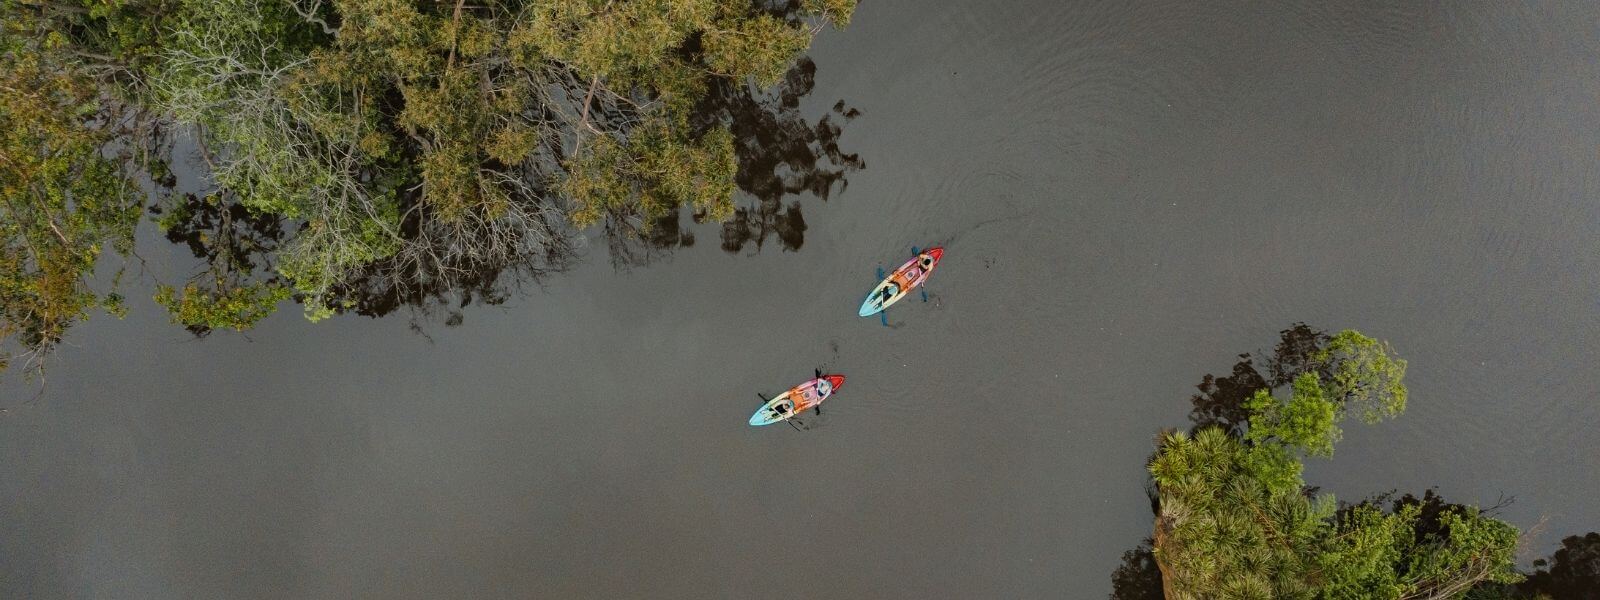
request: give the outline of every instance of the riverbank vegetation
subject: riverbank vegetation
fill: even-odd
[[[1192,434],[1173,432],[1163,435],[1149,467],[1159,506],[1153,536],[1154,555],[1170,599],[1207,598],[1445,598],[1459,596],[1480,582],[1515,582],[1514,561],[1518,530],[1471,507],[1447,504],[1430,495],[1423,499],[1408,496],[1392,503],[1370,500],[1340,507],[1331,494],[1309,494],[1302,478],[1302,460],[1308,456],[1329,457],[1341,435],[1340,424],[1352,415],[1373,423],[1401,414],[1406,404],[1405,362],[1395,357],[1387,345],[1349,329],[1322,340],[1304,356],[1285,391],[1257,388],[1243,403],[1246,421],[1240,436],[1218,426],[1202,427]]]
[[[1155,519],[1150,540],[1123,556],[1123,565],[1113,576],[1115,599],[1164,598],[1171,600],[1210,598],[1355,598],[1398,599],[1586,597],[1571,594],[1587,585],[1600,563],[1600,537],[1570,537],[1551,563],[1539,562],[1531,576],[1516,569],[1520,530],[1493,515],[1495,509],[1448,502],[1431,490],[1418,495],[1385,493],[1347,504],[1303,481],[1304,459],[1331,456],[1350,416],[1371,424],[1400,416],[1407,402],[1406,365],[1385,343],[1348,329],[1331,336],[1301,324],[1284,331],[1276,351],[1260,357],[1245,354],[1227,377],[1206,376],[1193,400],[1193,430],[1163,432],[1149,464]]]
[[[778,192],[810,188],[821,194],[860,159],[838,152],[836,125],[793,127],[794,94],[809,92],[811,67],[801,56],[822,27],[848,24],[856,0],[509,0],[477,3],[392,0],[0,0],[0,137],[0,298],[4,305],[0,349],[32,366],[92,309],[123,310],[117,279],[92,276],[107,254],[129,255],[141,213],[151,210],[169,239],[187,244],[207,265],[187,281],[161,283],[154,298],[191,331],[249,328],[292,296],[313,320],[344,311],[375,313],[436,298],[502,298],[506,275],[541,274],[564,267],[587,229],[603,229],[615,250],[640,239],[688,243],[676,230],[680,209],[699,221],[728,223],[740,248],[750,237],[751,212],[734,206],[735,189],[757,192],[760,231],[794,222],[764,190],[781,171],[789,174]],[[203,189],[179,192],[169,163],[198,167]],[[751,121],[784,125],[772,131],[746,132]]]

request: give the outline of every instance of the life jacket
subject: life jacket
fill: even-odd
[[[912,273],[912,270],[900,270],[891,275],[891,281],[898,287],[897,294],[907,292],[912,286],[912,282],[915,277]],[[919,267],[913,267],[913,269],[919,269]]]
[[[807,405],[807,397],[804,390],[799,387],[791,389],[788,394],[788,398],[791,403],[792,409],[790,414],[796,414],[803,411]]]

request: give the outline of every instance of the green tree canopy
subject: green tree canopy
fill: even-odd
[[[500,272],[560,269],[590,226],[640,237],[685,206],[703,221],[732,219],[740,152],[725,112],[705,109],[719,89],[779,82],[822,26],[848,23],[855,0],[496,0],[475,3],[385,0],[0,0],[5,19],[5,184],[4,331],[29,349],[45,349],[100,296],[85,287],[98,247],[128,248],[141,204],[133,169],[102,150],[115,145],[171,151],[169,129],[196,141],[211,189],[202,196],[224,216],[239,206],[248,212],[196,238],[192,199],[166,194],[157,203],[169,236],[200,244],[211,266],[184,283],[159,286],[157,300],[190,329],[248,328],[293,294],[313,319],[358,306],[363,290],[376,286],[411,299],[442,289],[488,290]],[[281,220],[282,243],[242,244],[235,222]],[[139,122],[150,139],[128,140],[126,129],[105,126],[123,115]]]
[[[1162,437],[1149,466],[1159,504],[1152,542],[1167,598],[1309,598],[1459,598],[1481,583],[1510,583],[1520,578],[1514,568],[1518,530],[1469,506],[1446,504],[1430,493],[1421,500],[1408,496],[1386,507],[1374,499],[1340,508],[1330,494],[1308,493],[1301,476],[1305,456],[1330,456],[1341,435],[1338,425],[1350,411],[1371,422],[1403,412],[1406,393],[1402,380],[1405,365],[1387,345],[1349,329],[1334,336],[1294,336],[1315,342],[1292,354],[1306,360],[1276,360],[1275,366],[1292,365],[1291,373],[1274,373],[1274,380],[1288,382],[1287,398],[1279,398],[1265,378],[1241,379],[1260,383],[1239,405],[1244,422],[1236,428],[1204,423],[1192,434],[1171,431]]]

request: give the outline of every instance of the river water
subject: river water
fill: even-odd
[[[128,319],[98,318],[72,331],[41,392],[8,376],[0,422],[0,597],[292,598],[589,597],[1106,597],[1120,555],[1150,532],[1143,464],[1161,427],[1183,427],[1194,385],[1299,321],[1387,338],[1410,363],[1411,407],[1398,421],[1370,427],[1350,423],[1333,460],[1312,462],[1306,478],[1343,499],[1435,487],[1450,501],[1485,504],[1516,496],[1502,516],[1523,527],[1546,522],[1527,557],[1545,554],[1562,535],[1599,529],[1600,255],[1600,5],[1592,3],[926,2],[871,0],[847,29],[815,41],[816,87],[800,108],[815,119],[841,99],[863,113],[843,127],[840,145],[866,162],[829,201],[806,200],[804,247],[730,254],[703,242],[645,267],[615,272],[597,243],[582,265],[500,306],[467,306],[460,325],[348,316],[312,325],[289,307],[253,332],[192,339],[135,290]],[[927,304],[914,297],[891,310],[891,328],[853,315],[879,264],[899,264],[915,245],[945,244]],[[815,366],[849,377],[808,431],[744,425],[758,398],[807,379]],[[183,250],[155,240],[143,252],[160,270],[188,268]]]

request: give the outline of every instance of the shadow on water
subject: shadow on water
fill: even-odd
[[[285,223],[278,215],[252,212],[240,204],[227,202],[215,196],[172,192],[172,182],[158,182],[158,196],[163,200],[150,204],[149,211],[161,226],[168,241],[186,246],[196,258],[202,259],[207,267],[188,279],[188,284],[210,287],[235,288],[249,283],[280,284],[283,279],[275,273],[272,258],[282,245],[285,238]],[[208,335],[212,328],[198,324],[188,324],[185,329],[198,337]]]
[[[1600,532],[1591,532],[1581,536],[1573,535],[1562,540],[1561,546],[1549,559],[1539,559],[1533,562],[1534,570],[1525,581],[1515,586],[1516,592],[1526,597],[1536,597],[1541,594],[1558,599],[1600,600]]]
[[[839,144],[843,126],[862,113],[840,101],[813,125],[799,113],[799,101],[810,94],[815,84],[816,64],[804,56],[787,73],[783,81],[768,91],[744,83],[718,80],[695,111],[694,124],[703,129],[725,124],[732,131],[738,168],[735,183],[740,191],[751,196],[753,202],[740,208],[720,227],[721,247],[725,252],[758,251],[774,238],[783,251],[797,251],[803,246],[807,229],[799,197],[784,203],[790,196],[810,196],[826,201],[834,192],[846,189],[849,174],[866,167],[860,155],[842,151]],[[663,250],[692,246],[696,238],[682,226],[680,216],[672,215],[660,220],[640,238],[649,248],[632,248],[629,236],[616,235],[625,231],[606,231],[614,265],[623,266],[649,261]],[[690,214],[693,223],[703,223],[706,215]]]
[[[1153,539],[1147,538],[1137,546],[1123,553],[1121,563],[1112,575],[1113,590],[1110,597],[1114,600],[1161,600],[1165,597],[1162,588],[1162,578],[1153,554]]]
[[[219,261],[227,262],[235,268],[268,268],[267,257],[279,247],[284,236],[283,221],[276,216],[269,214],[253,214],[240,204],[222,204],[194,194],[182,194],[177,201],[161,205],[153,205],[149,211],[163,224],[165,237],[169,242],[185,245],[197,257],[212,263]]]
[[[813,91],[817,66],[811,58],[802,55],[772,89],[763,89],[742,81],[712,79],[708,92],[691,114],[691,126],[702,132],[725,125],[733,135],[737,171],[734,182],[739,190],[753,199],[720,225],[721,248],[728,253],[757,252],[774,238],[782,251],[798,251],[804,244],[807,225],[803,216],[801,195],[828,200],[833,193],[847,188],[849,174],[866,167],[859,154],[843,152],[839,143],[843,126],[862,114],[839,99],[828,113],[812,124],[799,111],[800,101]],[[691,247],[697,239],[682,223],[682,215],[668,215],[643,232],[630,228],[626,223],[608,224],[605,232],[613,266],[619,268],[646,263],[679,247]],[[797,24],[803,4],[798,0],[759,2],[772,17]],[[687,215],[694,224],[703,224],[707,215],[698,213]]]
[[[735,137],[739,168],[737,186],[756,200],[753,205],[737,209],[734,217],[722,225],[722,249],[733,254],[752,244],[759,250],[770,237],[775,237],[783,250],[798,250],[803,244],[806,227],[799,199],[783,204],[786,196],[808,194],[826,201],[836,187],[840,192],[848,186],[847,175],[866,166],[860,155],[844,153],[840,148],[841,123],[847,123],[860,114],[856,109],[848,108],[842,100],[835,103],[830,114],[824,116],[813,126],[798,113],[798,100],[810,93],[814,84],[815,64],[803,58],[771,94],[759,94],[749,86],[725,84],[712,94],[713,114],[719,114],[730,123]]]

